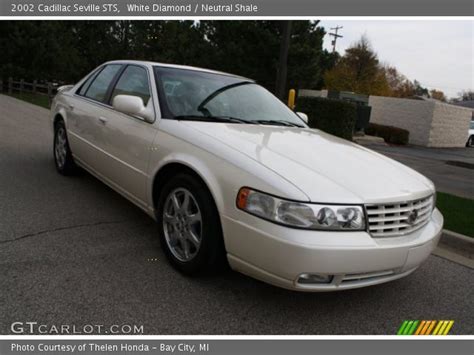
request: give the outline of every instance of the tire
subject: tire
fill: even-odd
[[[190,174],[180,173],[169,180],[165,185],[158,199],[157,208],[157,219],[161,245],[170,263],[179,271],[189,276],[215,273],[223,269],[225,265],[225,252],[219,215],[214,201],[207,187],[199,180]]]
[[[55,124],[54,135],[53,152],[55,164],[57,171],[61,174],[66,176],[70,175],[74,175],[77,171],[77,167],[74,161],[68,141],[66,128],[64,122],[65,121],[60,120]]]
[[[466,147],[473,147],[474,145],[474,137],[472,134],[468,139],[467,144],[466,142]]]

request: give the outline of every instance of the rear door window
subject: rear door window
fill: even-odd
[[[114,89],[111,98],[111,102],[113,102],[113,98],[118,95],[129,95],[136,96],[142,98],[144,105],[148,105],[147,104],[150,98],[150,89],[149,85],[148,76],[145,68],[139,66],[133,65],[129,65],[123,72]]]
[[[103,68],[98,69],[100,70],[95,70],[85,81],[77,92],[78,95],[84,96],[85,94],[85,93],[89,87],[89,86],[96,76]]]
[[[107,98],[107,93],[110,85],[122,66],[122,65],[111,64],[106,66],[95,78],[86,91],[84,96],[93,100],[101,102],[105,102]]]

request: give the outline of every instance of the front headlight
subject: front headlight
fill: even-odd
[[[364,211],[362,206],[354,205],[330,205],[307,203],[290,201],[282,199],[245,187],[240,189],[237,198],[237,207],[249,213],[267,220],[292,227],[319,230],[365,230],[366,226]]]

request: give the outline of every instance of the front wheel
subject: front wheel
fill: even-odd
[[[161,244],[171,264],[177,269],[185,274],[192,275],[217,271],[220,267],[225,256],[219,215],[213,199],[206,186],[196,178],[188,174],[179,174],[166,183],[160,195],[157,207],[157,217]]]
[[[70,149],[65,125],[63,121],[59,121],[55,126],[54,135],[54,151],[53,149],[55,164],[57,169],[60,174],[65,175],[71,175],[75,173],[77,169],[73,159],[72,154]]]
[[[470,147],[474,146],[474,135],[471,135],[468,139],[467,144],[466,142],[466,147]]]

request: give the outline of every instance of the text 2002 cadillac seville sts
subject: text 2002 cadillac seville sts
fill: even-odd
[[[413,272],[430,254],[437,244],[443,226],[443,217],[435,207],[435,188],[429,180],[403,165],[362,147],[308,127],[304,115],[297,115],[266,90],[249,79],[204,69],[138,61],[114,61],[103,64],[74,86],[61,87],[52,105],[52,122],[54,130],[54,156],[58,171],[65,175],[72,173],[78,164],[136,204],[157,221],[163,248],[172,265],[185,274],[196,274],[217,269],[226,258],[232,268],[266,282],[286,288],[305,291],[331,291],[367,286],[401,278]]]

